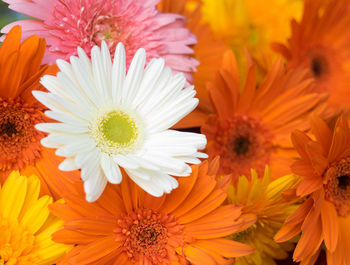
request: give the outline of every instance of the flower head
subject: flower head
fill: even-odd
[[[243,244],[222,238],[238,230],[245,222],[240,218],[241,208],[233,205],[221,206],[222,202],[226,199],[226,188],[230,178],[225,178],[220,181],[215,180],[218,166],[216,159],[211,165],[206,161],[199,165],[194,165],[192,175],[187,178],[181,178],[179,188],[171,193],[158,197],[153,197],[142,190],[127,178],[119,186],[107,184],[106,190],[96,202],[88,203],[82,199],[82,191],[67,193],[64,197],[67,203],[66,205],[55,203],[51,208],[53,213],[63,218],[65,222],[64,228],[53,235],[53,239],[59,243],[77,244],[67,255],[63,262],[67,264],[138,264],[142,265],[171,264],[192,264],[196,265],[209,264],[232,264],[232,258],[252,253],[252,248]]]
[[[80,47],[89,55],[94,45],[101,46],[102,41],[106,42],[113,55],[118,42],[123,42],[126,48],[126,58],[127,66],[129,65],[135,52],[142,47],[147,51],[147,63],[150,59],[161,57],[165,59],[165,64],[178,72],[184,72],[189,80],[198,63],[195,59],[189,56],[194,51],[188,46],[196,43],[195,37],[184,26],[184,18],[176,14],[163,14],[156,9],[156,5],[159,0],[146,0],[142,1],[124,0],[113,1],[109,0],[60,0],[36,1],[28,0],[22,1],[6,0],[10,8],[16,11],[33,17],[38,20],[25,20],[15,22],[5,27],[1,32],[6,32],[15,24],[21,25],[26,36],[33,33],[45,38],[47,42],[48,50],[45,56],[45,62],[53,63],[58,59],[64,59],[68,60],[71,55],[77,55],[76,47]]]
[[[237,258],[235,262],[236,265],[247,265],[251,264],[260,265],[276,265],[275,259],[281,260],[288,257],[287,251],[293,250],[293,244],[289,242],[279,244],[274,241],[273,237],[280,228],[285,220],[296,208],[295,202],[286,199],[283,195],[291,191],[299,183],[299,178],[295,175],[289,175],[283,176],[271,182],[271,173],[267,166],[263,178],[259,179],[255,170],[252,170],[250,179],[244,176],[240,176],[235,184],[229,187],[227,192],[228,196],[228,203],[240,206],[242,207],[242,217],[247,220],[247,225],[243,227],[241,231],[230,236],[229,238],[251,246],[255,249],[254,253],[246,256]]]
[[[206,154],[198,153],[196,149],[203,149],[207,143],[204,135],[168,130],[172,126],[195,108],[198,104],[193,87],[182,88],[187,81],[182,74],[172,75],[170,68],[164,68],[164,59],[153,59],[144,70],[146,58],[145,50],[141,49],[136,53],[126,76],[125,51],[122,43],[118,44],[112,65],[107,45],[104,41],[101,50],[96,46],[92,49],[92,63],[82,49],[78,48],[79,58],[71,57],[71,64],[61,60],[56,61],[61,71],[55,76],[46,76],[42,78],[42,83],[51,93],[37,91],[33,92],[34,96],[52,110],[45,112],[49,117],[56,119],[59,123],[45,123],[37,125],[37,129],[51,133],[41,142],[44,146],[58,148],[56,154],[67,158],[59,167],[63,170],[71,170],[81,168],[81,174],[88,200],[93,202],[101,195],[107,182],[120,183],[122,179],[120,167],[124,168],[130,178],[145,190],[155,196],[161,196],[164,192],[168,193],[178,185],[176,180],[168,175],[188,176],[192,170],[186,163],[200,163],[199,157],[206,157]]]
[[[42,193],[57,195],[56,182],[56,177],[65,178],[59,171],[55,169],[60,162],[50,151],[44,149],[40,144],[40,139],[44,137],[44,133],[35,130],[34,125],[48,120],[43,113],[44,107],[35,100],[31,93],[32,89],[43,89],[39,82],[40,77],[46,74],[57,73],[56,66],[40,65],[45,51],[45,40],[33,35],[21,43],[21,28],[16,25],[8,34],[0,48],[0,69],[1,73],[0,82],[0,182],[4,181],[12,170],[20,170],[22,174],[30,175],[35,174],[39,177],[42,182]],[[74,178],[74,174],[69,174],[70,177]]]
[[[349,2],[345,0],[318,1],[306,0],[304,4],[304,12],[301,22],[292,21],[292,34],[287,44],[274,44],[275,49],[285,56],[288,62],[289,68],[300,68],[308,72],[308,76],[314,80],[316,92],[330,92],[329,104],[334,107],[350,107],[348,98],[349,94],[348,84],[350,79],[350,69],[349,65],[350,59],[350,50],[349,52],[350,39],[349,26],[350,22],[349,11]]]
[[[263,175],[266,164],[270,164],[273,176],[278,177],[289,173],[289,167],[295,155],[289,137],[291,128],[307,129],[308,124],[306,119],[311,111],[326,114],[324,105],[325,97],[316,93],[310,94],[310,80],[302,81],[305,75],[301,72],[287,72],[280,61],[277,62],[261,83],[257,86],[255,67],[251,62],[248,66],[247,73],[242,83],[242,89],[240,89],[240,81],[235,58],[231,52],[227,52],[224,57],[223,64],[215,79],[208,87],[215,113],[209,117],[201,129],[208,139],[207,152],[211,156],[221,155],[221,173],[229,174],[233,173],[235,179],[241,175],[249,175],[251,168],[255,168],[259,176]]]
[[[39,178],[33,175],[31,177],[21,176],[18,171],[13,171],[3,184],[0,190],[0,264],[28,264],[49,265],[57,262],[71,247],[70,245],[61,244],[53,242],[51,238],[52,233],[62,228],[63,222],[49,212],[48,205],[52,202],[52,198],[46,195],[39,198],[40,184]]]
[[[292,167],[293,172],[301,176],[301,181],[296,190],[296,194],[305,198],[304,203],[286,220],[284,225],[278,233],[275,238],[279,242],[284,241],[302,232],[302,234],[293,255],[295,261],[307,262],[312,265],[316,260],[321,250],[323,242],[325,247],[327,256],[327,264],[346,264],[350,262],[350,256],[348,250],[350,247],[350,234],[349,230],[350,222],[350,134],[348,123],[343,116],[339,118],[333,130],[331,130],[324,121],[316,116],[311,119],[312,131],[314,135],[312,139],[304,133],[296,130],[292,135],[293,143],[299,154],[301,159],[296,161]]]

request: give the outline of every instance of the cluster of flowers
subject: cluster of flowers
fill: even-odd
[[[0,265],[114,265],[154,265],[158,264],[181,265],[277,265],[290,256],[302,265],[321,264],[322,260],[329,265],[350,265],[350,259],[350,70],[350,2],[345,0],[106,0],[4,0],[11,9],[35,18],[15,22],[4,27],[0,58]]]

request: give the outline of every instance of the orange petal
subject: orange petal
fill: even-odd
[[[166,196],[166,201],[167,202],[162,205],[161,210],[168,213],[173,212],[177,207],[181,205],[191,191],[197,181],[199,165],[195,165],[193,166],[192,167],[192,172],[190,176],[186,178],[180,178],[178,179],[179,187],[171,192],[170,194]]]
[[[323,203],[321,210],[322,227],[324,240],[327,248],[330,252],[334,252],[336,248],[338,239],[338,231],[339,233],[338,224],[338,216],[333,204],[325,200]]]
[[[199,240],[195,241],[192,245],[204,249],[212,250],[216,252],[221,254],[222,256],[230,258],[244,256],[253,253],[254,249],[251,247],[242,243],[226,239],[220,238],[216,239],[206,240]]]
[[[113,235],[111,236],[96,240],[88,245],[84,246],[79,252],[79,253],[70,260],[73,264],[85,265],[91,263],[96,264],[93,262],[97,262],[100,259],[109,254],[117,250],[121,246],[122,242],[116,242],[115,240],[115,236]]]
[[[175,210],[171,213],[176,217],[179,217],[183,215],[191,210],[204,200],[212,191],[214,189],[216,185],[216,181],[210,177],[205,175],[205,176],[198,178],[198,179],[191,192],[186,198],[186,200]]]
[[[198,239],[205,239],[221,237],[229,235],[235,233],[243,225],[242,220],[234,221],[239,217],[241,213],[241,208],[233,205],[228,205],[221,207],[209,214],[191,223],[185,225],[184,231],[190,236],[192,236]]]
[[[85,245],[94,241],[97,239],[102,238],[102,236],[93,236],[82,233],[77,231],[71,230],[62,229],[52,234],[52,239],[57,242],[59,243],[68,244],[81,244]]]
[[[293,260],[299,262],[304,259],[309,258],[315,254],[319,249],[323,240],[322,231],[322,225],[320,216],[315,216],[315,217],[310,224],[307,229],[303,229],[301,237],[294,251],[293,258]]]
[[[275,242],[282,242],[286,241],[290,239],[301,232],[301,227],[306,217],[313,205],[313,199],[309,198],[289,217],[286,220],[284,224],[274,237]]]
[[[225,192],[221,190],[217,189],[218,190],[215,190],[208,196],[199,204],[190,211],[183,215],[179,218],[179,223],[181,224],[185,224],[193,221],[200,218],[205,215],[209,214],[211,212],[216,209],[223,203],[227,196]]]
[[[191,262],[194,265],[217,265],[217,263],[215,261],[209,254],[202,250],[191,246],[187,246],[183,248],[183,252],[185,255],[187,260]]]

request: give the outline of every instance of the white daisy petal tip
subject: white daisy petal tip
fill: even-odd
[[[60,170],[68,171],[80,169],[87,201],[92,202],[98,199],[105,187],[106,183],[119,184],[122,180],[121,167],[142,188],[153,196],[160,197],[178,187],[176,177],[185,177],[191,175],[191,167],[187,164],[196,164],[204,155],[197,150],[204,149],[207,141],[204,135],[195,136],[187,134],[181,135],[169,131],[170,127],[197,106],[199,101],[195,96],[194,86],[185,87],[187,78],[181,73],[173,75],[171,69],[164,66],[164,58],[155,58],[146,66],[146,51],[141,47],[135,54],[128,71],[126,71],[126,53],[123,43],[117,43],[113,65],[107,43],[103,41],[100,46],[94,46],[91,51],[91,60],[82,48],[77,47],[78,57],[72,55],[68,62],[57,59],[57,64],[61,71],[54,81],[45,76],[41,78],[42,85],[48,88],[53,85],[49,93],[34,90],[32,95],[49,108],[51,119],[56,119],[58,122],[37,124],[35,128],[54,136],[41,140],[44,146],[57,148],[56,155],[67,158],[58,166]],[[68,83],[71,87],[62,92],[58,88],[66,88]],[[149,145],[150,138],[160,139]],[[103,74],[110,68],[109,74]]]
[[[66,159],[62,162],[59,164],[58,168],[62,171],[70,171],[79,169],[76,164],[75,164],[73,159],[68,158]]]

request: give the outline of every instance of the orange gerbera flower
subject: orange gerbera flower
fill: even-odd
[[[37,102],[31,94],[32,90],[40,89],[39,78],[45,74],[55,74],[57,70],[55,66],[40,65],[45,52],[45,40],[32,35],[21,44],[21,28],[16,26],[9,33],[0,48],[0,69],[1,73],[0,78],[0,182],[2,183],[12,170],[20,170],[22,174],[29,176],[33,174],[37,175],[40,179],[42,183],[42,192],[48,194],[50,191],[47,184],[54,181],[54,177],[60,177],[64,175],[56,168],[61,160],[57,159],[52,151],[43,149],[40,144],[40,139],[45,135],[34,128],[35,124],[43,122],[48,119],[43,115],[43,106]],[[50,188],[55,189],[55,184],[51,183]]]
[[[162,0],[159,5],[160,10],[163,12],[178,13],[184,15],[187,19],[186,26],[197,38],[197,43],[193,48],[195,57],[200,63],[193,75],[195,88],[197,92],[197,96],[199,99],[199,106],[191,113],[179,122],[176,126],[181,128],[201,126],[205,121],[208,114],[212,112],[212,107],[210,103],[209,96],[205,85],[214,78],[216,69],[220,67],[223,55],[227,48],[223,41],[215,39],[209,25],[201,22],[202,16],[200,10],[201,5],[196,5],[194,11],[187,8],[190,4],[190,0],[179,0],[175,1],[171,0]]]
[[[84,194],[81,188],[77,193],[72,192],[64,196],[67,204],[54,203],[51,207],[53,213],[65,220],[64,228],[53,235],[53,239],[57,242],[76,245],[61,263],[82,265],[89,264],[99,265],[110,264],[137,264],[141,265],[164,264],[178,265],[183,264],[213,265],[218,264],[232,264],[234,257],[250,254],[253,248],[240,243],[222,238],[238,230],[244,225],[244,220],[240,218],[241,214],[241,207],[232,205],[220,206],[226,198],[226,189],[231,177],[224,178],[220,181],[215,180],[218,163],[216,159],[211,165],[206,161],[201,164],[192,167],[193,172],[190,177],[179,179],[179,187],[170,194],[159,197],[153,197],[142,190],[126,177],[120,185],[108,185],[101,197],[95,203],[87,203],[84,199]]]
[[[301,237],[295,250],[293,257],[295,261],[300,261],[304,264],[313,265],[321,250],[323,241],[326,249],[327,259],[327,265],[341,265],[350,264],[350,184],[350,132],[348,123],[342,116],[338,119],[334,129],[332,131],[324,121],[315,116],[311,121],[311,128],[314,135],[312,139],[302,132],[296,130],[292,135],[292,139],[295,147],[300,155],[301,159],[295,162],[292,167],[293,172],[300,175],[302,179],[296,190],[298,196],[307,196],[305,201],[286,221],[284,225],[278,233],[275,238],[278,242],[286,240],[302,232]]]
[[[289,173],[289,168],[295,156],[289,137],[292,128],[306,129],[308,125],[306,118],[311,111],[328,115],[325,110],[325,96],[315,93],[310,94],[310,81],[301,81],[304,77],[303,72],[287,72],[279,60],[258,86],[256,80],[255,66],[250,62],[241,92],[236,60],[231,52],[227,52],[224,57],[223,64],[214,81],[208,85],[209,92],[215,111],[201,128],[203,133],[208,137],[207,152],[209,156],[221,155],[221,168],[220,173],[233,173],[234,178],[243,175],[248,176],[251,168],[255,168],[260,176],[262,175],[266,164],[270,164],[273,177],[278,177]]]
[[[350,102],[348,99],[350,95],[350,91],[348,87],[350,80],[350,26],[349,0],[332,0],[328,1],[312,0],[306,0],[302,19],[300,23],[292,21],[292,34],[286,46],[282,44],[274,44],[276,50],[286,57],[289,68],[295,68],[299,67],[308,71],[308,76],[313,78],[316,84],[315,91],[320,92],[328,91],[330,94],[329,103],[334,107],[350,107]]]

